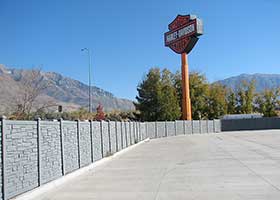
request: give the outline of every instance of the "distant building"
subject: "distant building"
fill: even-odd
[[[233,114],[225,115],[221,118],[224,119],[245,119],[258,118],[262,118],[263,116],[263,114],[255,113],[251,113],[253,114]]]

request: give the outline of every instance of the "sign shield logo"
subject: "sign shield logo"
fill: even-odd
[[[165,43],[165,47],[166,46],[170,47],[173,51],[179,54],[186,53],[188,54],[192,49],[198,40],[198,36],[202,35],[203,34],[202,25],[202,21],[195,16],[193,15],[178,15],[173,22],[170,23],[168,27],[169,31],[164,34]]]

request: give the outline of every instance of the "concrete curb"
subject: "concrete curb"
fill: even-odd
[[[84,167],[77,170],[50,182],[45,184],[30,191],[17,196],[13,198],[10,199],[13,200],[29,200],[45,193],[62,185],[68,181],[69,181],[99,166],[111,161],[115,158],[140,145],[150,140],[150,138],[148,138],[124,149],[120,151],[115,153],[111,156],[103,158],[89,165]]]

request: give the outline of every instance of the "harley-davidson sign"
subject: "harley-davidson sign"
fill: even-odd
[[[203,25],[202,20],[193,15],[178,15],[173,22],[169,24],[168,29],[169,27],[169,31],[164,34],[165,42],[165,46],[169,47],[174,51],[179,54],[186,53],[188,54],[192,49],[198,40],[198,36],[202,35],[203,33]]]

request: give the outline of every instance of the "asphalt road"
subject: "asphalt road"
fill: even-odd
[[[41,196],[36,198],[36,200],[91,200],[95,199],[102,200],[133,200],[131,199],[152,200],[158,199],[165,200],[178,200],[182,199],[209,200],[280,200],[280,131],[272,130],[274,131],[260,131],[228,132],[216,134],[192,135],[173,137],[151,140],[140,145],[120,155],[115,157],[110,161],[97,167],[81,176],[70,181],[63,185],[45,193]]]

